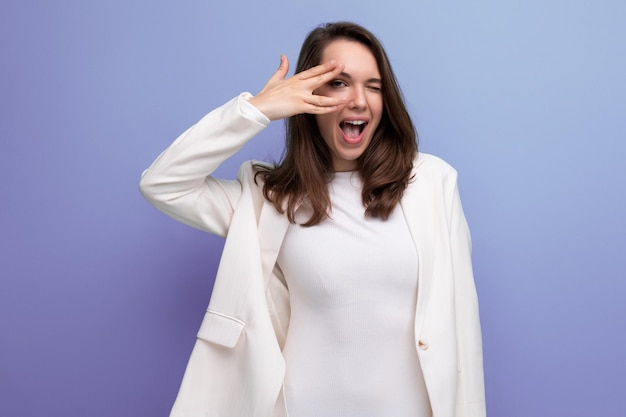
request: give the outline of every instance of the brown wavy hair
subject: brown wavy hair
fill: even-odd
[[[383,114],[369,145],[357,161],[357,167],[363,183],[362,198],[366,216],[387,219],[400,200],[411,178],[413,160],[417,152],[417,133],[404,103],[403,97],[383,46],[371,32],[359,25],[349,22],[338,22],[321,25],[310,32],[302,45],[295,73],[301,72],[320,64],[325,47],[335,40],[342,39],[359,42],[368,48],[375,57],[382,80]],[[286,119],[286,146],[280,163],[270,168],[258,165],[256,175],[264,181],[263,190],[265,198],[271,202],[281,214],[286,213],[290,222],[295,224],[295,212],[299,205],[305,201],[312,210],[311,218],[302,226],[313,226],[328,218],[332,208],[328,190],[328,182],[333,169],[331,152],[320,134],[314,114],[299,114]]]

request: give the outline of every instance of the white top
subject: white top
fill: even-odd
[[[285,392],[286,406],[289,417],[428,417],[432,415],[416,351],[414,320],[416,306],[418,265],[416,251],[401,209],[395,209],[388,220],[365,217],[361,196],[361,180],[356,172],[336,172],[329,188],[332,205],[332,217],[313,227],[289,226],[278,259],[289,287],[291,307],[290,325],[283,353],[286,361]],[[300,223],[309,217],[306,207],[300,207],[295,217]]]

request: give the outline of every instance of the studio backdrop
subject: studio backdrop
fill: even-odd
[[[626,3],[616,0],[438,1],[318,1],[100,0],[5,0],[0,7],[0,416],[129,417],[166,416],[172,404],[210,294],[223,240],[184,226],[156,211],[138,194],[139,174],[174,138],[203,115],[243,91],[258,92],[277,67],[282,52],[294,66],[303,37],[320,22],[351,20],[370,28],[385,44],[420,137],[420,150],[443,157],[459,171],[461,196],[473,236],[475,277],[481,305],[488,415],[492,417],[572,417],[623,416],[626,338],[626,167]],[[281,157],[284,125],[276,121],[218,170],[217,175],[233,178],[240,163],[249,159],[272,161]]]

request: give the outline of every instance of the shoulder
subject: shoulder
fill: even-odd
[[[262,161],[254,160],[250,160],[243,163],[240,167],[237,176],[239,180],[244,180],[249,178],[253,178],[259,170],[271,169],[275,166],[270,163]]]
[[[260,172],[270,170],[275,167],[273,164],[262,161],[250,160],[243,163],[240,167],[237,176],[237,178],[244,188],[249,187],[253,189],[257,189],[262,188],[263,182],[263,175],[256,175]]]
[[[432,176],[444,178],[451,178],[455,179],[457,175],[456,169],[439,157],[429,154],[420,152],[415,156],[413,163],[414,167],[413,170],[415,177],[426,176]]]

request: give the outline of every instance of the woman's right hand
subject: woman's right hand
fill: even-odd
[[[314,95],[314,91],[332,80],[343,71],[344,66],[333,61],[328,62],[311,68],[286,79],[284,79],[289,69],[288,58],[282,54],[279,68],[257,95],[248,101],[272,121],[303,113],[316,114],[326,114],[337,110],[339,106],[345,103],[345,99]]]

